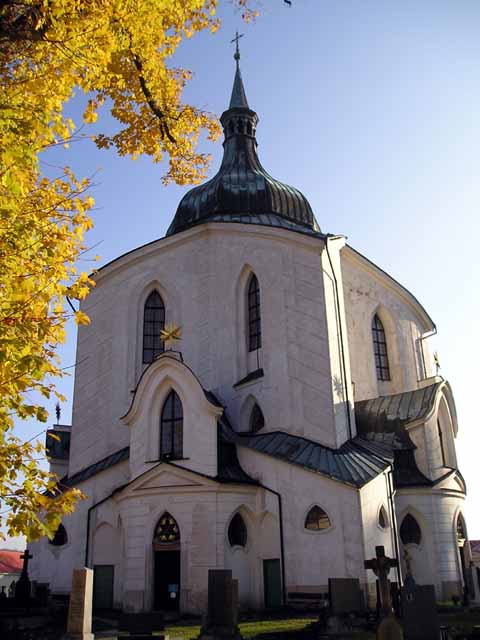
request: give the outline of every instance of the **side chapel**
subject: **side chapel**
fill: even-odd
[[[221,117],[225,137],[223,160],[216,176],[185,194],[165,237],[128,252],[98,270],[95,287],[81,308],[91,317],[91,325],[79,328],[72,426],[53,426],[61,442],[48,441],[51,464],[62,488],[77,486],[88,496],[62,524],[54,537],[32,544],[31,578],[49,583],[53,593],[69,594],[73,567],[89,566],[95,569],[95,605],[132,611],[171,610],[194,613],[205,612],[209,568],[231,568],[239,583],[240,607],[260,609],[292,601],[296,592],[327,592],[329,578],[358,577],[367,596],[375,592],[374,575],[363,568],[378,544],[400,561],[400,574],[405,571],[405,555],[417,584],[434,584],[439,600],[461,593],[470,555],[464,512],[465,484],[458,467],[454,443],[458,428],[454,400],[449,383],[435,373],[426,342],[436,326],[422,305],[407,289],[347,243],[343,236],[322,232],[304,194],[268,175],[257,156],[257,115],[247,100],[238,62],[229,106]],[[159,334],[167,322],[181,325],[184,334],[177,351],[166,349]]]

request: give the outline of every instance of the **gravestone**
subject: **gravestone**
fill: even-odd
[[[208,577],[208,610],[206,619],[200,633],[199,640],[242,640],[238,626],[238,581],[232,578],[232,574],[231,570],[209,570]]]
[[[380,614],[382,618],[377,628],[376,636],[378,640],[403,640],[403,629],[393,614],[390,584],[388,577],[390,569],[398,566],[397,560],[389,558],[385,555],[385,550],[383,546],[376,546],[376,557],[364,563],[365,568],[373,571],[378,578],[380,599]]]
[[[433,585],[416,585],[413,579],[406,581],[406,585],[402,588],[402,599],[403,623],[406,637],[410,640],[437,640],[440,636],[440,624],[436,604],[435,590]]]
[[[67,633],[63,636],[63,640],[94,640],[94,636],[91,631],[92,619],[93,574],[93,570],[87,568],[73,569],[72,582],[72,586],[70,596],[67,625]]]
[[[21,607],[27,607],[30,603],[30,594],[31,588],[30,579],[28,576],[28,561],[32,559],[33,557],[29,550],[25,549],[24,553],[20,557],[23,562],[22,572],[15,588],[15,596],[16,604]]]
[[[356,613],[364,610],[363,594],[360,588],[360,583],[358,579],[354,578],[329,578],[329,587],[330,607],[332,614]]]

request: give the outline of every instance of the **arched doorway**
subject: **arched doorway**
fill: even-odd
[[[180,593],[180,530],[176,521],[169,513],[165,512],[158,522],[154,534],[153,543],[154,565],[154,592],[153,605],[155,610],[175,611],[179,609]]]

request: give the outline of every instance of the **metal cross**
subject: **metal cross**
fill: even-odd
[[[239,34],[236,30],[236,35],[234,39],[231,40],[231,43],[235,42],[236,44],[236,50],[234,55],[234,59],[236,60],[238,66],[240,58],[240,54],[238,42],[240,38],[244,36],[244,34]]]

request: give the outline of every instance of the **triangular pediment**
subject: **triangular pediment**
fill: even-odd
[[[169,469],[162,469],[154,473],[150,474],[135,486],[134,490],[161,489],[166,488],[183,487],[200,486],[204,483],[199,482],[197,479],[193,478],[191,474],[187,474]]]

